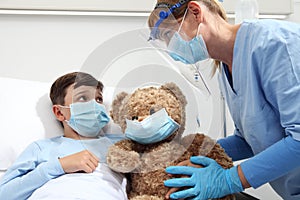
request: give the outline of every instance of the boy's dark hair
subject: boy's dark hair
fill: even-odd
[[[67,90],[68,87],[74,83],[75,83],[74,88],[77,88],[81,86],[93,86],[100,90],[102,93],[104,87],[102,83],[96,79],[91,75],[87,73],[81,72],[73,72],[64,75],[58,78],[52,85],[50,91],[50,98],[52,102],[53,105],[57,104],[64,105],[64,100]]]

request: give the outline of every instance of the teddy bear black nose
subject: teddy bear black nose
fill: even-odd
[[[134,116],[133,115],[132,120],[138,120],[138,116]]]

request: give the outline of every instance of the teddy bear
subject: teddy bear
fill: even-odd
[[[113,121],[120,126],[125,135],[128,121],[134,121],[141,122],[148,117],[164,110],[174,123],[179,125],[168,136],[154,142],[146,143],[142,140],[136,141],[130,138],[119,141],[110,147],[107,154],[107,164],[112,170],[123,173],[127,176],[128,180],[128,198],[131,200],[164,200],[169,188],[165,187],[163,181],[171,178],[165,171],[165,167],[177,165],[193,156],[203,155],[211,158],[215,160],[224,168],[231,168],[233,165],[232,160],[216,142],[205,134],[199,133],[192,133],[182,136],[185,129],[186,111],[187,100],[178,86],[172,82],[155,86],[149,86],[136,89],[131,95],[123,91],[117,95],[114,100],[111,107],[110,114]],[[234,199],[233,194],[220,198],[225,200]]]

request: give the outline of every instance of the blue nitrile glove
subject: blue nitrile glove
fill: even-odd
[[[192,197],[197,200],[204,200],[212,198],[219,198],[231,194],[243,191],[243,188],[237,172],[237,167],[233,167],[229,169],[224,169],[214,160],[207,157],[198,156],[196,157],[191,157],[190,159],[192,163],[202,165],[204,168],[198,168],[187,166],[173,166],[166,168],[166,172],[172,174],[178,174],[190,176],[189,178],[176,178],[164,181],[165,186],[170,187],[191,187],[191,188],[173,193],[169,196],[173,199]]]

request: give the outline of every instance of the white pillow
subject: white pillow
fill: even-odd
[[[0,77],[0,89],[1,93],[0,104],[0,108],[1,112],[0,117],[1,128],[0,135],[0,170],[2,171],[7,169],[15,160],[18,155],[32,142],[39,139],[52,137],[63,134],[63,130],[59,123],[52,112],[52,105],[49,96],[49,94],[51,83],[47,83],[35,81],[31,81]]]

